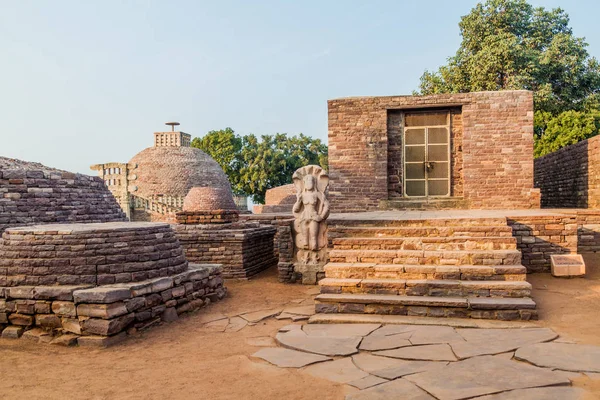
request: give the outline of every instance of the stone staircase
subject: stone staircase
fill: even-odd
[[[530,298],[531,286],[526,280],[526,268],[521,265],[521,255],[511,229],[504,218],[385,220],[347,220],[329,221],[329,262],[325,267],[325,278],[319,282],[321,294],[316,297],[316,313],[376,314],[497,319],[504,320],[528,320],[537,318],[534,301]]]

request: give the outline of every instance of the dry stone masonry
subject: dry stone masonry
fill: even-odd
[[[5,229],[11,226],[53,223],[69,223],[121,221],[125,220],[125,215],[101,179],[80,174],[76,174],[44,166],[40,164],[0,157],[0,233]]]
[[[8,228],[3,234],[3,240],[0,244],[0,329],[3,337],[19,337],[25,329],[27,335],[39,337],[40,341],[55,341],[59,343],[106,346],[116,343],[132,328],[143,329],[162,321],[172,321],[182,313],[193,310],[224,297],[226,293],[221,272],[221,266],[188,264],[178,240],[170,226],[163,223],[143,223],[112,222],[99,224],[55,224]]]

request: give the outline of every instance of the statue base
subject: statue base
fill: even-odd
[[[296,253],[297,258],[294,262],[294,273],[302,276],[302,284],[312,285],[316,285],[320,279],[324,278],[324,269],[327,259],[326,255],[328,250],[325,248],[319,251],[300,250]]]

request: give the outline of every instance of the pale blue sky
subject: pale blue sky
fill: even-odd
[[[129,160],[135,153],[152,144],[152,132],[166,129],[163,123],[172,120],[181,122],[181,129],[195,136],[229,126],[241,134],[301,133],[327,140],[327,99],[346,96],[410,94],[417,86],[424,69],[434,70],[456,51],[460,41],[458,23],[461,15],[466,15],[478,1],[392,1],[283,1],[234,1],[0,0],[0,155],[41,162],[52,167],[93,174],[88,168],[93,163]],[[590,53],[600,59],[600,30],[597,25],[600,3],[596,0],[547,1],[537,0],[531,3],[549,8],[561,6],[569,13],[575,35],[587,38]]]

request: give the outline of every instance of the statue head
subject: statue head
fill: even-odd
[[[304,178],[304,187],[305,191],[313,191],[315,188],[315,177],[312,175],[306,175]]]

